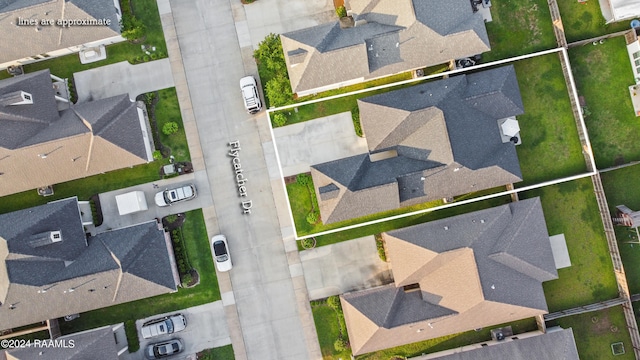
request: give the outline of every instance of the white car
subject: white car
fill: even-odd
[[[230,255],[228,250],[228,246],[227,241],[225,236],[221,234],[212,237],[211,242],[213,252],[215,260],[215,264],[219,272],[224,272],[228,271],[232,269],[232,263]]]
[[[162,207],[171,205],[176,202],[189,200],[195,198],[197,195],[195,186],[192,184],[188,185],[185,185],[177,188],[169,189],[159,192],[155,196],[155,201],[156,205]]]
[[[174,315],[168,316],[161,318],[152,320],[147,322],[142,326],[141,331],[143,338],[147,339],[158,336],[179,332],[185,329],[187,324],[186,319],[182,314],[176,314]]]
[[[243,97],[244,104],[246,109],[249,114],[254,114],[260,111],[262,107],[261,100],[257,88],[257,82],[253,76],[245,76],[240,81],[240,86]]]

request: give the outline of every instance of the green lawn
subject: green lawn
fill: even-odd
[[[62,333],[66,334],[122,322],[139,319],[161,313],[168,312],[213,302],[221,299],[211,254],[203,216],[201,210],[195,210],[186,213],[186,219],[183,225],[183,232],[189,258],[192,265],[200,275],[200,284],[190,289],[179,288],[178,292],[149,298],[83,313],[79,318],[69,322],[60,321]]]
[[[197,360],[234,360],[235,358],[233,350],[232,345],[228,345],[226,346],[203,350],[197,354]]]
[[[635,165],[613,171],[607,172],[601,174],[602,181],[611,215],[615,215],[617,205],[625,205],[633,210],[640,210],[640,183],[635,179],[640,179],[640,165]],[[640,265],[640,244],[637,244],[638,240],[635,231],[629,228],[620,226],[615,226],[619,249],[625,270],[629,289],[632,294],[640,293],[640,275],[638,272]]]
[[[478,210],[501,205],[510,202],[509,195],[496,198],[426,213],[378,223],[353,229],[316,237],[317,246],[322,246],[408,226]],[[313,226],[306,221],[306,216],[311,208],[311,200],[307,188],[295,183],[287,184],[287,190],[298,235],[310,234],[351,225],[404,213],[441,205],[441,201],[431,202],[389,211],[327,225],[319,223]],[[500,187],[455,197],[456,201],[504,191],[505,187]]]
[[[626,324],[623,311],[621,307],[614,307],[608,309],[562,318],[548,323],[547,326],[554,326],[558,325],[565,329],[571,327],[573,331],[580,359],[583,360],[596,360],[615,359],[619,360],[630,359],[635,359],[634,353],[629,333]],[[611,343],[624,342],[625,355],[613,356],[611,349]]]
[[[396,355],[411,357],[412,356],[417,356],[423,353],[430,353],[491,340],[490,329],[504,326],[511,325],[515,334],[536,330],[537,326],[534,318],[522,320],[508,324],[498,325],[486,328],[480,331],[470,331],[402,346],[386,350],[360,355],[355,358],[359,360],[387,360]],[[350,351],[341,352],[337,352],[333,345],[340,332],[339,318],[336,312],[323,302],[312,302],[311,305],[322,354],[324,360],[328,360],[349,359],[351,355]]]
[[[523,176],[523,181],[515,185],[520,187],[578,174],[586,172],[586,166],[562,71],[560,61],[557,54],[549,54],[519,61],[514,64],[516,71],[524,107],[524,114],[518,117],[521,129],[522,144],[516,147]]]
[[[618,297],[617,285],[607,243],[590,177],[569,182],[524,192],[519,195],[521,199],[540,196],[548,230],[550,235],[564,234],[565,236],[572,266],[558,270],[559,279],[546,282],[543,285],[549,310],[551,312],[567,309],[600,301]]]
[[[597,167],[601,169],[635,160],[640,160],[640,120],[635,116],[629,93],[628,86],[633,84],[634,77],[626,50],[624,36],[606,40],[603,44],[595,46],[591,45],[571,48],[569,54],[579,95],[584,96],[588,111],[585,119],[593,149]]]
[[[582,3],[575,0],[557,0],[558,5],[562,19],[566,38],[568,43],[580,40],[588,39],[607,34],[627,29],[629,28],[629,20],[606,25],[600,7],[599,1],[587,1]]]
[[[146,55],[141,49],[141,45],[155,46],[158,58],[162,58],[167,56],[167,50],[159,14],[156,1],[152,0],[131,0],[135,16],[144,23],[146,28],[146,39],[139,44],[134,44],[126,42],[111,45],[107,47],[107,59],[84,65],[80,63],[78,54],[72,54],[43,61],[23,66],[26,73],[44,69],[50,69],[52,74],[64,78],[72,79],[73,73],[90,69],[118,62],[125,61],[134,62],[135,58]]]
[[[483,62],[487,62],[535,52],[557,47],[557,44],[552,25],[549,8],[546,0],[500,0],[492,2],[491,12],[493,21],[485,24],[491,45],[491,51],[483,54]]]
[[[0,213],[5,213],[44,204],[51,201],[62,199],[74,196],[78,196],[79,200],[88,200],[92,195],[150,182],[155,181],[160,179],[159,171],[162,166],[169,163],[168,160],[163,160],[128,168],[54,185],[55,195],[47,197],[39,196],[35,189],[19,193],[6,196],[0,198]]]
[[[155,109],[156,118],[162,144],[171,148],[171,153],[175,158],[176,161],[190,161],[190,155],[187,141],[175,87],[158,91],[159,99]],[[161,131],[164,124],[171,121],[178,123],[179,129],[176,133],[167,136]]]

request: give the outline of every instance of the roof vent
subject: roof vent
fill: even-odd
[[[44,246],[55,243],[61,242],[62,238],[61,231],[50,231],[32,235],[28,243],[32,248],[36,248]]]
[[[8,106],[12,105],[16,105],[33,104],[32,95],[26,92],[20,90],[0,95],[0,105]]]
[[[449,230],[449,227],[448,226],[444,226],[444,230]]]
[[[480,220],[481,223],[485,223],[485,220],[483,219]]]

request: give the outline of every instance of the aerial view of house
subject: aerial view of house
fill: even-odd
[[[148,125],[141,110],[129,98],[128,94],[69,106],[69,100],[60,95],[58,90],[66,87],[64,81],[51,75],[48,69],[0,81],[0,160],[0,171],[2,178],[0,185],[0,196],[42,187],[149,162],[152,158],[153,143],[149,134]]]
[[[513,66],[508,66],[466,75],[457,76],[365,98],[358,100],[363,131],[366,137],[369,153],[311,166],[311,171],[323,223],[330,223],[428,201],[445,198],[521,181],[522,176],[515,147],[520,140],[515,133],[505,134],[505,122],[516,122],[515,117],[524,111]]]
[[[15,1],[3,1],[0,5],[0,26],[3,30],[3,41],[0,41],[0,68],[33,62],[51,57],[62,56],[96,46],[116,43],[124,40],[121,35],[120,23],[121,17],[120,5],[118,1],[105,1],[99,2],[84,0],[65,1],[61,0],[50,1],[44,0],[19,0]],[[67,24],[57,23],[63,20],[92,20],[101,25],[91,26],[90,31],[84,26],[74,26]]]
[[[448,62],[455,59],[476,55],[490,50],[483,16],[473,10],[469,0],[438,1],[434,0],[401,0],[397,1],[363,0],[349,0],[350,12],[353,19],[346,25],[338,21],[282,34],[282,45],[293,92],[301,96],[393,74]]]
[[[530,199],[495,208],[470,213],[383,233],[394,274],[394,284],[342,295],[343,308],[353,354],[359,354],[517,320],[546,313],[547,307],[541,283],[558,277],[539,199]]]
[[[640,181],[640,0],[61,0],[0,0],[0,360],[134,360],[153,359],[244,360],[640,360]]]
[[[155,221],[89,236],[85,234],[77,199],[70,198],[27,209],[0,215],[0,317],[1,328],[9,329],[113,305],[176,291],[176,282],[168,248],[166,233]]]

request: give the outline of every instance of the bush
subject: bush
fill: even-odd
[[[359,111],[359,107],[357,106],[351,110],[352,118],[353,123],[356,135],[360,137],[363,137],[363,133],[361,125]]]
[[[375,234],[375,238],[377,250],[379,256],[381,260],[386,262],[387,261],[384,246],[384,242],[383,242],[381,234]]]
[[[293,95],[289,81],[288,77],[282,74],[278,74],[273,78],[266,83],[265,88],[265,95],[269,101],[269,105],[276,107],[285,105],[289,104],[293,102]]]
[[[280,127],[285,125],[287,120],[284,114],[281,113],[277,113],[273,115],[272,120],[273,127]]]
[[[302,240],[301,241],[301,246],[305,249],[310,249],[314,247],[315,247],[315,240],[312,238],[307,238]]]
[[[343,338],[338,338],[334,343],[334,347],[336,351],[340,352],[344,352],[348,350],[349,350],[349,345],[347,341]]]
[[[301,185],[304,186],[308,186],[311,182],[311,177],[310,175],[305,173],[301,173],[296,176],[296,182]]]
[[[131,14],[123,13],[123,17],[121,23],[121,33],[122,37],[130,41],[132,41],[144,37],[146,32],[146,28],[143,22]]]
[[[150,59],[149,55],[144,55],[143,57],[143,61],[146,62],[150,61]]]
[[[129,352],[131,353],[135,352],[139,350],[140,346],[138,335],[136,327],[134,320],[127,320],[124,324],[126,337],[127,339]]]
[[[342,311],[341,304],[339,296],[331,296],[327,298],[327,305],[336,311],[341,313]]]
[[[317,223],[319,218],[319,217],[318,213],[314,210],[313,210],[307,215],[306,220],[308,223],[313,225]]]
[[[347,16],[347,12],[345,7],[344,6],[340,6],[336,8],[336,13],[339,18],[345,17]]]
[[[184,273],[186,274],[182,275],[181,280],[183,287],[186,287],[193,279],[191,273]]]
[[[176,122],[170,121],[172,122],[168,122],[163,125],[162,130],[163,134],[169,136],[177,132],[178,130],[178,125]]]
[[[162,159],[162,154],[160,150],[155,150],[153,153],[153,158],[154,160],[158,160]]]

